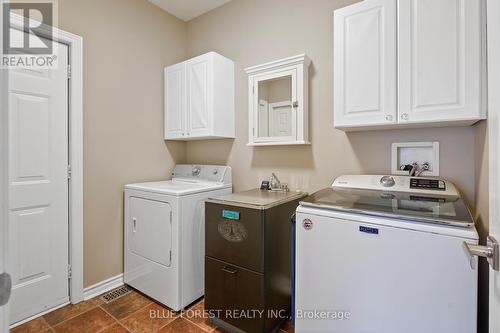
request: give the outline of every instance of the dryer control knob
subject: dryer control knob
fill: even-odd
[[[194,166],[192,169],[192,175],[195,176],[199,176],[201,172],[201,167],[199,166]]]
[[[393,177],[389,176],[385,176],[380,179],[380,184],[385,187],[391,187],[395,185],[395,181]]]

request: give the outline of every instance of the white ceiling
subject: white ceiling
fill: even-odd
[[[231,1],[232,0],[148,0],[154,4],[173,15],[185,21],[188,21],[209,11]]]

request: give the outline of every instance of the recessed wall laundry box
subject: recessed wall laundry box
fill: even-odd
[[[233,61],[215,52],[210,52],[188,60],[165,68],[165,112],[164,123],[165,140],[191,140],[225,138],[235,138],[235,109],[234,94],[235,86]]]

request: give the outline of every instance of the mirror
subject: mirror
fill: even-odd
[[[306,54],[300,55],[246,68],[249,79],[249,146],[292,145],[300,145],[311,144],[308,140],[308,69],[310,61]]]
[[[285,77],[275,78],[267,80],[259,81],[258,88],[258,106],[257,137],[288,137],[292,135],[292,116],[293,112],[292,101],[292,87],[291,89],[292,79],[290,75]]]

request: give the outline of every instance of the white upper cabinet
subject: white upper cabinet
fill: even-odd
[[[334,31],[334,118],[336,127],[361,126],[387,124],[395,124],[397,120],[396,97],[396,7],[395,0],[366,0],[351,6],[340,9],[335,11],[334,20],[335,24]]]
[[[193,58],[181,63],[170,66],[165,69],[165,140],[187,140],[221,138],[235,138],[234,75],[234,62],[214,52],[209,53]]]
[[[335,11],[334,32],[334,126],[346,130],[363,130],[368,129],[456,125],[469,125],[486,118],[485,97],[485,55],[484,32],[485,25],[483,0],[367,0]]]

